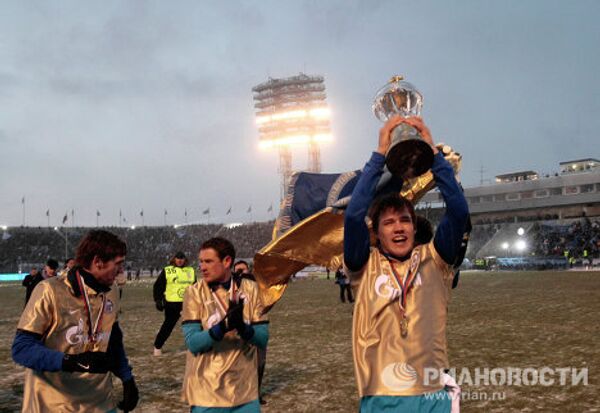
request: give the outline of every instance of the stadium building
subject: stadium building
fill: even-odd
[[[469,206],[474,227],[467,255],[472,258],[490,256],[520,256],[540,254],[555,255],[560,254],[584,256],[597,251],[597,241],[593,238],[583,243],[570,240],[569,236],[575,231],[583,220],[586,225],[594,224],[596,229],[600,218],[600,162],[596,159],[591,158],[560,162],[560,171],[552,175],[541,175],[534,171],[521,171],[495,176],[495,183],[465,189],[465,195]],[[444,207],[440,193],[434,190],[423,197],[417,207],[420,212],[434,221],[442,215]],[[543,249],[552,240],[560,246],[561,250],[549,248]],[[526,236],[531,244],[535,242],[542,245],[530,245],[526,249],[524,241]],[[511,247],[519,240],[518,248]],[[550,233],[559,234],[555,236],[547,235]],[[516,235],[519,229],[522,235]]]
[[[600,161],[592,158],[559,163],[561,172],[551,176],[540,176],[536,171],[526,171],[497,175],[495,184],[475,187],[465,189],[465,195],[469,204],[473,224],[502,223],[534,221],[589,217],[600,217]],[[438,191],[427,194],[417,207],[434,209],[443,207],[441,195]]]

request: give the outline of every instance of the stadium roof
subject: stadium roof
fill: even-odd
[[[572,164],[572,163],[589,162],[595,162],[600,163],[600,161],[594,158],[587,158],[583,159],[575,160],[560,162],[559,165]]]
[[[515,172],[499,175],[496,176],[497,179],[509,178],[517,176],[526,176],[537,175],[537,171],[528,170],[526,171],[521,171]]]

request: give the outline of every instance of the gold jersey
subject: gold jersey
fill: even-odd
[[[105,293],[98,293],[86,285],[92,312],[94,319],[99,313],[105,296],[104,312],[96,341],[92,342],[89,338],[89,331],[85,306],[81,296],[76,297],[67,276],[57,276],[41,282],[34,290],[30,299],[22,314],[17,329],[41,335],[42,341],[46,347],[69,354],[75,354],[90,351],[106,352],[113,324],[117,318],[119,302],[118,291],[114,288]],[[24,381],[23,412],[69,412],[104,413],[116,407],[112,393],[112,378],[110,373],[102,374],[36,371],[27,368]]]
[[[431,368],[437,371],[448,368],[446,334],[447,308],[449,302],[453,273],[452,267],[444,262],[431,243],[415,247],[420,258],[413,284],[406,297],[405,312],[407,321],[405,334],[401,334],[401,323],[403,319],[403,311],[400,306],[401,290],[391,267],[401,277],[408,273],[411,259],[402,262],[390,261],[377,248],[372,248],[368,262],[361,271],[350,273],[356,299],[353,320],[353,351],[355,372],[360,396],[412,396],[440,390],[444,387],[439,380],[427,382],[424,369]]]
[[[183,385],[183,400],[192,406],[213,407],[230,407],[242,405],[258,398],[257,351],[255,346],[242,340],[235,330],[227,333],[221,341],[215,342],[211,350],[195,355],[188,351],[186,357],[186,366]],[[216,301],[210,288],[203,279],[187,288],[184,298],[182,316],[182,322],[199,321],[205,331],[219,322],[223,315],[220,307],[224,305],[226,311],[228,304],[228,291],[220,287],[214,293],[218,296],[220,303]],[[244,321],[251,324],[265,322],[267,317],[262,315],[263,307],[256,282],[242,278],[239,289],[247,298],[243,312]]]

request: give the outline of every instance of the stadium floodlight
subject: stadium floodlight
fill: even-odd
[[[130,228],[131,230],[135,230],[136,228],[136,226],[135,225],[131,225]]]
[[[313,135],[312,140],[315,142],[329,142],[333,140],[333,136],[330,134],[322,133],[324,134],[319,134]]]
[[[301,73],[293,77],[275,79],[270,77],[268,81],[253,87],[256,112],[255,120],[259,134],[259,149],[266,149],[275,148],[279,153],[279,171],[282,177],[281,186],[281,200],[285,197],[288,184],[292,174],[292,156],[291,147],[302,145],[308,148],[308,172],[321,173],[320,144],[332,141],[330,123],[331,111],[327,105],[324,80],[323,76],[314,76]]]
[[[519,236],[523,236],[525,232],[524,228],[520,227],[519,227],[517,231],[517,233]]]
[[[315,108],[310,110],[309,113],[312,118],[319,119],[329,119],[331,115],[331,110],[327,107],[318,107],[320,108]]]
[[[527,245],[525,241],[521,239],[517,241],[516,240],[515,247],[517,250],[522,252],[523,251],[527,248]]]
[[[53,229],[56,231],[58,231],[58,227],[56,225]]]
[[[8,228],[8,226],[4,225],[1,226],[2,230],[6,231]]]
[[[501,249],[508,250],[509,246],[509,243],[507,242],[503,242],[501,246],[503,248]]]
[[[266,149],[279,146],[283,146],[304,145],[312,143],[329,142],[333,140],[332,135],[327,133],[318,133],[320,134],[309,135],[305,134],[299,135],[295,135],[283,136],[275,139],[265,140],[261,140],[259,143],[259,149]]]

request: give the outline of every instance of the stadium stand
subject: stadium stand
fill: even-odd
[[[255,252],[271,240],[273,221],[270,222],[252,223],[231,227],[216,224],[155,227],[138,227],[134,229],[121,227],[110,227],[104,228],[122,237],[128,243],[128,251],[126,267],[130,269],[145,269],[162,268],[175,251],[183,251],[190,257],[196,257],[198,248],[201,243],[213,236],[223,236],[233,241],[238,257],[253,257]],[[0,241],[0,272],[29,271],[30,266],[40,266],[50,257],[63,260],[65,256],[72,256],[80,238],[92,228],[48,228],[12,227],[3,231]]]

